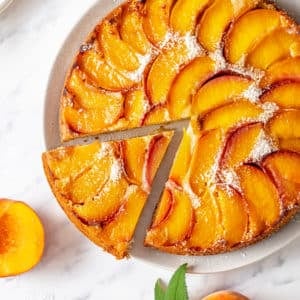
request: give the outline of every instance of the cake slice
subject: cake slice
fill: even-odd
[[[145,203],[151,190],[151,186],[157,170],[163,158],[173,134],[172,132],[161,132],[163,133],[114,142],[96,142],[86,145],[63,147],[44,153],[42,158],[46,175],[53,192],[59,203],[73,223],[92,241],[119,259],[126,257],[136,226]]]

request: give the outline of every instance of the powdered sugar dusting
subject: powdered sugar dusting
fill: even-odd
[[[101,147],[97,154],[96,155],[96,159],[100,160],[104,158],[104,157],[108,155],[112,152],[112,148],[109,142],[103,142],[105,143],[101,143],[100,146]]]
[[[110,180],[114,182],[119,180],[121,177],[122,172],[122,168],[121,164],[120,159],[114,159],[113,163],[111,167]]]
[[[223,54],[223,51],[221,47],[219,48],[213,52],[210,52],[209,55],[210,58],[215,61],[215,71],[218,72],[218,71],[226,69],[227,64]]]
[[[230,187],[232,187],[238,191],[242,191],[241,190],[239,179],[236,173],[233,169],[225,169],[221,171],[220,176],[221,181],[223,182],[226,187],[232,186]]]
[[[190,182],[185,181],[183,184],[183,189],[188,195],[191,201],[193,208],[196,209],[200,207],[201,205],[201,201],[199,197],[194,193],[189,183]]]
[[[265,111],[260,115],[259,120],[261,122],[266,123],[274,116],[275,112],[279,110],[279,108],[275,103],[271,102],[266,102],[259,106]]]
[[[248,89],[243,92],[242,97],[246,98],[247,99],[251,102],[253,103],[257,103],[258,102],[260,97],[262,93],[262,91],[259,87],[258,89],[257,85],[254,83],[250,85]]]
[[[196,36],[188,34],[183,37],[184,42],[187,47],[188,51],[188,55],[190,59],[192,59],[204,53],[204,51],[202,47],[201,47],[197,41],[197,40]]]

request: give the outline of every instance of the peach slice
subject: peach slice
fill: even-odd
[[[145,188],[148,192],[149,191],[157,171],[162,160],[166,152],[171,139],[173,135],[173,132],[167,132],[163,135],[157,135],[153,137],[148,148],[146,163],[145,170]]]
[[[241,122],[245,122],[249,123],[249,120],[257,120],[259,116],[263,113],[263,109],[256,105],[248,101],[244,100],[245,101],[240,101],[234,102],[230,104],[222,106],[216,109],[209,112],[199,121],[201,130],[208,130],[216,128],[222,128],[225,130],[235,126],[237,124],[241,124]]]
[[[250,79],[240,76],[227,75],[218,77],[210,81],[201,87],[193,99],[192,109],[192,113],[197,115],[206,113],[220,106],[231,103],[235,99],[241,97],[243,93],[250,87],[253,82]]]
[[[182,140],[176,154],[170,173],[170,179],[174,181],[177,184],[181,185],[183,181],[184,178],[188,172],[190,165],[192,152],[191,154],[191,137],[188,132],[184,129]]]
[[[143,25],[143,19],[138,7],[138,10],[135,5],[138,5],[139,1],[135,1],[132,6],[128,6],[123,14],[122,22],[121,23],[120,34],[122,39],[126,44],[131,46],[136,51],[143,55],[144,55],[150,50],[151,46],[144,32]]]
[[[139,218],[147,199],[147,194],[140,188],[134,185],[133,185],[128,188],[126,193],[124,197],[124,202],[122,208],[119,212],[104,228],[102,232],[103,236],[106,236],[112,246],[117,248],[117,251],[123,253],[127,252],[128,248],[128,242],[130,242],[133,236]]]
[[[202,299],[203,300],[250,300],[250,299],[239,293],[238,293],[231,291],[221,291],[210,294]]]
[[[289,150],[293,151],[298,152],[300,153],[300,138],[293,138],[289,139],[280,139],[279,142],[279,147],[280,149]]]
[[[125,171],[130,181],[131,182],[138,185],[141,185],[143,180],[143,172],[146,159],[147,149],[148,144],[145,139],[137,138],[126,140],[121,142],[122,146],[122,153],[124,164]]]
[[[226,242],[228,246],[233,246],[239,243],[243,239],[247,232],[248,226],[248,221],[247,206],[245,201],[239,193],[233,189],[229,187],[225,190],[219,187],[215,189],[214,195],[220,210],[221,218],[221,223],[223,227],[223,237]]]
[[[294,109],[290,109],[292,110],[283,110],[279,112],[268,122],[267,126],[270,132],[273,137],[281,139],[285,139],[300,138],[300,110]]]
[[[164,50],[156,59],[152,65],[149,74],[148,74],[146,90],[151,102],[156,105],[161,104],[166,102],[169,91],[171,87],[172,83],[179,71],[181,66],[188,63],[190,59],[189,56],[187,45],[180,41],[170,49]]]
[[[193,96],[199,88],[208,78],[214,74],[215,70],[215,62],[210,58],[206,56],[201,57],[197,57],[181,71],[174,81],[172,85],[168,99],[167,106],[170,113],[171,119],[175,119],[186,118],[190,116],[191,110],[191,104]]]
[[[151,228],[148,232],[146,238],[145,243],[149,245],[160,246],[169,246],[184,241],[189,235],[192,228],[193,222],[193,210],[192,206],[191,201],[187,194],[180,190],[174,189],[172,192],[172,206],[167,216],[160,224],[155,227],[151,226]]]
[[[83,205],[77,204],[73,206],[73,210],[76,215],[80,218],[83,223],[90,225],[100,225],[104,222],[114,217],[115,214],[117,213],[124,201],[124,196],[128,186],[128,182],[122,177],[117,180],[108,180],[99,193],[91,199],[87,199]]]
[[[164,40],[169,30],[169,22],[170,10],[173,0],[147,0],[145,6],[145,15],[143,25],[143,27],[147,37],[154,45],[159,47]]]
[[[278,222],[281,215],[281,202],[280,197],[278,191],[276,187],[270,178],[258,167],[250,165],[243,165],[238,168],[237,172],[243,194],[248,204],[249,210],[249,219],[250,235],[255,236],[260,234],[263,230],[265,226],[274,226]],[[260,220],[253,225],[253,219]]]
[[[295,81],[300,80],[300,56],[298,57],[292,58],[288,58],[281,61],[275,63],[269,67],[266,71],[265,75],[262,79],[260,83],[261,87],[266,87],[278,82],[280,82],[284,80],[291,80]]]
[[[82,78],[79,69],[74,69],[71,74],[71,75],[66,84],[67,90],[76,97],[76,101],[82,108],[87,109],[92,109],[107,110],[110,105],[117,106],[123,106],[123,98],[122,94],[118,93],[105,92],[95,88],[86,84]]]
[[[212,130],[199,137],[194,149],[191,162],[190,177],[190,183],[191,187],[195,194],[201,197],[207,190],[207,186],[211,184],[211,181],[214,182],[214,166],[218,161],[218,155],[223,146],[224,140],[224,136],[222,131],[218,129]]]
[[[258,140],[260,135],[264,133],[263,129],[263,125],[260,123],[256,123],[252,124],[248,124],[243,126],[239,128],[230,135],[228,139],[222,156],[221,163],[222,167],[228,169],[233,169],[243,163],[248,162],[251,157],[251,153],[255,146]]]
[[[300,35],[297,33],[292,33],[285,28],[279,28],[264,38],[249,54],[246,60],[246,64],[252,66],[256,68],[265,70],[272,64],[278,61],[288,57],[294,57],[300,55]]]
[[[0,277],[14,276],[25,272],[31,269],[38,264],[42,256],[44,248],[44,228],[37,214],[29,206],[22,202],[5,199],[0,199]]]
[[[115,102],[108,105],[103,109],[99,108],[91,110],[78,110],[72,107],[67,107],[63,108],[63,116],[64,120],[69,126],[74,131],[78,133],[89,134],[93,134],[101,132],[106,131],[108,127],[116,122],[121,116],[123,112],[123,101],[119,102]]]
[[[158,105],[154,107],[146,114],[144,119],[142,123],[145,125],[150,125],[162,123],[170,121],[169,112],[165,106],[161,105]]]
[[[187,33],[193,33],[195,29],[197,18],[205,8],[212,0],[191,0],[187,1],[183,0],[179,0],[174,4],[170,18],[170,25],[173,31],[177,32],[181,35],[185,35]]]
[[[107,90],[114,91],[119,91],[131,88],[135,83],[135,82],[121,74],[116,69],[112,67],[107,63],[102,55],[98,53],[93,50],[88,50],[78,56],[78,63],[81,70],[86,73],[89,77],[98,87],[103,88]]]
[[[287,209],[293,208],[295,205],[299,205],[300,201],[300,176],[299,172],[300,164],[300,155],[299,153],[283,150],[271,154],[266,157],[263,161],[263,166],[272,177],[283,199],[284,203],[284,208]]]
[[[149,105],[147,100],[145,98],[145,94],[143,90],[139,89],[137,90],[129,91],[125,99],[124,116],[129,122],[131,127],[137,127],[141,125],[147,111]]]
[[[99,28],[98,37],[99,43],[100,41],[101,48],[107,61],[108,62],[119,70],[133,71],[139,68],[139,61],[134,50],[125,42],[120,38],[118,30],[118,25],[116,21],[112,20],[104,20]]]
[[[218,207],[215,200],[208,191],[206,192],[202,198],[201,196],[201,203],[200,207],[196,209],[195,214],[195,223],[192,230],[191,235],[188,241],[188,246],[194,248],[199,249],[208,249],[218,242],[222,237],[222,230],[220,214]]]
[[[219,48],[225,31],[228,27],[231,22],[242,14],[253,8],[257,5],[258,0],[243,0],[239,1],[225,0],[214,0],[212,5],[207,8],[204,13],[199,24],[198,39],[201,45],[206,49],[213,52]]]
[[[285,16],[282,12],[274,10],[266,9],[258,9],[248,12],[242,16],[235,22],[233,24],[231,28],[227,34],[225,40],[225,55],[230,63],[236,63],[242,59],[246,55],[266,36],[274,30],[281,27],[287,27],[290,22]]]

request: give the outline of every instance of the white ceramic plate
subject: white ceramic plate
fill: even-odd
[[[253,263],[273,253],[286,246],[300,235],[300,215],[278,232],[268,239],[246,248],[229,253],[217,255],[192,257],[190,256],[180,256],[163,253],[143,246],[144,235],[151,219],[153,210],[161,192],[159,186],[167,177],[168,169],[170,166],[170,157],[173,155],[180,140],[181,135],[180,130],[176,134],[168,153],[168,158],[164,161],[160,172],[155,180],[152,193],[145,208],[136,233],[131,254],[135,258],[166,268],[174,269],[186,261],[191,267],[190,272],[195,273],[212,273],[231,270]],[[71,64],[74,56],[78,50],[82,42],[100,20],[116,6],[118,1],[106,0],[100,0],[87,12],[77,24],[67,38],[58,54],[53,66],[50,76],[46,94],[44,123],[46,148],[51,149],[61,145],[59,138],[58,117],[60,95],[63,86],[65,75]],[[298,11],[298,22],[300,19],[300,2],[297,0],[282,0],[277,2],[282,3],[282,7],[288,10],[290,14],[297,18]],[[179,129],[182,127],[182,123],[187,124],[187,122],[178,122],[177,124],[165,127]],[[105,134],[100,137],[100,140],[112,139],[111,134]],[[113,136],[116,139],[125,137],[124,133],[119,133]],[[139,129],[133,133],[143,134],[144,129]]]
[[[12,0],[0,0],[0,14],[5,11],[7,7],[8,9],[8,6],[14,1]]]

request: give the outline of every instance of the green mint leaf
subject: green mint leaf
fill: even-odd
[[[186,263],[178,268],[172,277],[170,281],[167,289],[165,293],[165,297],[164,300],[188,300],[188,295],[187,290],[185,276],[187,267]]]
[[[155,300],[164,300],[165,294],[165,292],[162,287],[159,278],[156,282],[155,287]]]

